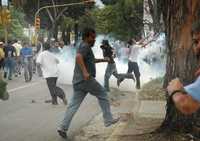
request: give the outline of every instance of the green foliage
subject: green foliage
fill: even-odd
[[[81,32],[84,28],[90,27],[94,28],[95,26],[95,18],[91,13],[87,13],[87,15],[84,15],[80,17],[78,22],[80,29]]]
[[[143,27],[143,1],[141,0],[118,0],[117,4],[105,6],[105,8],[101,9],[97,9],[93,11],[93,15],[95,16],[96,24],[96,28],[99,33],[110,34],[114,36],[116,38],[122,40],[127,40],[130,38],[137,36],[141,36],[142,31]]]
[[[10,25],[6,26],[8,27],[8,39],[12,40],[15,39],[27,40],[29,38],[25,37],[25,36],[23,32],[24,25],[25,26],[27,26],[27,24],[24,19],[24,15],[25,16],[23,12],[19,9],[14,9],[16,8],[11,7],[11,21]],[[1,24],[0,27],[0,39],[4,39],[4,28]]]
[[[70,17],[64,17],[61,24],[61,30],[70,29],[72,29],[75,23],[74,19],[73,19]]]
[[[3,99],[4,95],[6,91],[6,89],[7,83],[1,79],[0,80],[0,99]]]

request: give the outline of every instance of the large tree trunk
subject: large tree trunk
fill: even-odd
[[[179,77],[183,83],[185,85],[192,82],[195,78],[194,77],[194,73],[196,69],[197,65],[197,60],[194,54],[192,44],[192,38],[191,33],[192,23],[198,19],[198,14],[200,10],[200,0],[163,0],[162,7],[163,11],[162,11],[164,19],[167,44],[168,50],[167,54],[168,58],[167,57],[166,75],[164,85],[165,88],[169,81],[174,78]],[[168,101],[167,104],[167,111],[166,116],[161,129],[173,129],[178,130],[180,129],[186,131],[191,131],[193,126],[194,120],[193,116],[184,116],[177,111],[173,105],[173,104]]]

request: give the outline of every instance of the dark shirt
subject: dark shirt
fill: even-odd
[[[79,47],[77,51],[77,53],[80,53],[82,55],[83,59],[84,62],[87,70],[90,75],[90,76],[95,77],[96,77],[96,71],[95,62],[95,58],[92,50],[87,43],[83,42],[82,42]],[[74,71],[73,81],[73,84],[75,84],[79,83],[84,80],[83,73],[79,64],[78,65],[76,61]]]
[[[103,55],[104,57],[108,57],[110,60],[109,64],[110,63],[115,63],[113,58],[114,54],[113,51],[114,49],[112,47],[108,46],[107,47],[101,46],[102,52],[103,50]]]
[[[14,47],[10,45],[9,45],[5,47],[4,48],[5,58],[12,57],[14,57],[14,53],[16,53],[16,51]]]

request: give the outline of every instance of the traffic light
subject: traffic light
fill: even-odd
[[[40,18],[38,17],[36,17],[35,22],[35,29],[38,30],[40,29]]]
[[[11,14],[9,10],[7,9],[2,9],[0,13],[1,13],[0,20],[0,24],[5,25],[7,25],[11,23]]]
[[[11,15],[10,10],[6,9],[5,12],[5,24],[7,24],[11,23]]]

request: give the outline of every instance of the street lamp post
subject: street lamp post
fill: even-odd
[[[82,2],[72,3],[65,4],[59,5],[50,5],[39,8],[36,12],[34,17],[35,21],[34,19],[35,22],[37,18],[40,11],[41,11],[48,8],[63,7],[71,6],[78,5],[83,5],[89,3],[95,3],[95,1],[93,0],[83,0]],[[36,33],[37,35],[37,31],[35,27],[35,33],[36,37],[35,35],[36,39],[37,37]]]

